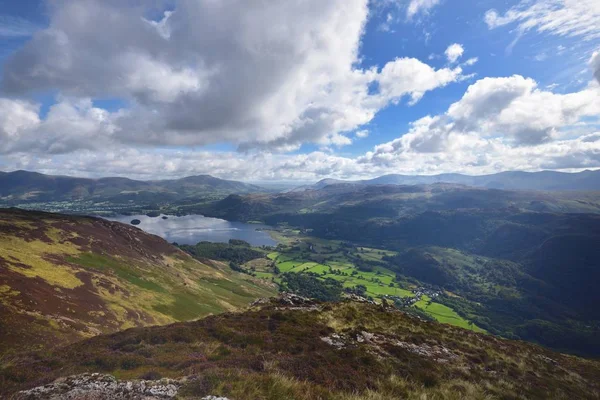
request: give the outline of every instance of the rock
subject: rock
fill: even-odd
[[[398,341],[392,342],[396,346],[401,347],[409,351],[414,354],[424,357],[431,358],[440,363],[445,363],[454,360],[459,357],[443,346],[423,344],[419,345]]]
[[[158,381],[118,381],[114,376],[95,373],[93,374],[85,374],[61,378],[48,385],[24,391],[18,393],[15,398],[19,400],[117,400],[157,400],[172,399],[176,397],[180,385],[179,381],[165,379]]]
[[[339,350],[353,346],[366,346],[368,350],[374,354],[385,355],[389,355],[384,349],[386,345],[391,345],[396,347],[400,347],[414,354],[431,359],[439,363],[447,363],[455,360],[459,357],[448,349],[439,345],[419,344],[421,345],[400,341],[392,337],[371,333],[366,331],[362,331],[352,335],[335,333],[325,337],[321,337],[322,341]]]
[[[334,347],[339,350],[344,348],[346,345],[345,339],[341,336],[335,333],[327,337],[321,337],[321,340],[326,343]]]
[[[259,307],[271,305],[275,305],[277,309],[296,310],[311,311],[320,309],[319,303],[315,300],[307,298],[291,293],[281,293],[278,297],[270,298],[262,298],[257,300],[250,304],[251,307]]]
[[[271,304],[271,299],[269,298],[259,298],[250,304],[250,307],[256,307],[260,306],[267,305]]]
[[[375,301],[367,299],[367,298],[357,295],[353,293],[344,293],[343,296],[346,299],[354,302],[370,304],[374,305],[378,304]]]
[[[210,396],[206,396],[208,397],[204,397],[200,400],[229,400],[228,398],[224,397]]]

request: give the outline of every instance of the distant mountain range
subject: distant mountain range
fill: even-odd
[[[112,200],[125,200],[129,198],[137,201],[142,197],[160,200],[179,199],[195,196],[203,196],[209,194],[217,194],[226,195],[234,193],[248,193],[266,191],[260,187],[240,182],[220,179],[207,175],[193,176],[175,180],[140,181],[117,177],[96,179],[81,178],[65,176],[54,176],[25,171],[0,172],[0,201],[8,202],[13,201],[62,201],[91,199]]]
[[[593,191],[600,190],[600,170],[596,171],[587,170],[579,173],[567,173],[551,171],[534,172],[534,173],[517,171],[513,172],[504,172],[496,174],[477,176],[473,176],[458,174],[443,174],[430,176],[408,175],[401,175],[395,174],[383,176],[369,180],[347,181],[332,179],[324,179],[312,185],[298,187],[293,191],[316,190],[335,184],[380,185],[423,185],[439,183],[447,183],[494,189],[517,190],[566,191],[566,190]]]

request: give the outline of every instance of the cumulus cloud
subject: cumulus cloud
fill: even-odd
[[[45,153],[52,154],[69,152],[73,149],[98,149],[108,146],[111,137],[117,130],[113,120],[118,117],[119,113],[111,114],[104,110],[93,106],[91,99],[75,99],[63,98],[49,109],[45,119],[39,117],[39,105],[19,100],[0,99],[0,153],[27,152],[35,154]]]
[[[436,70],[420,61],[412,58],[400,58],[388,63],[382,70],[378,79],[381,96],[386,100],[390,99],[396,102],[404,96],[409,95],[413,104],[421,99],[426,92],[444,86],[461,78],[462,69],[459,67],[453,69],[447,68]]]
[[[585,116],[600,116],[600,92],[595,86],[579,92],[564,95],[538,89],[536,81],[516,75],[508,78],[485,78],[470,86],[461,100],[450,106],[447,114],[454,122],[453,129],[465,132],[477,132],[481,135],[488,136],[502,135],[511,139],[514,144],[537,144],[550,141],[557,137],[561,128],[575,123]]]
[[[457,62],[459,58],[461,58],[464,53],[464,48],[461,44],[455,43],[451,45],[446,49],[445,54],[447,58],[450,63],[455,63]]]
[[[557,94],[526,77],[485,78],[474,83],[443,113],[414,120],[407,133],[354,159],[331,153],[333,146],[345,146],[370,134],[365,128],[384,107],[405,101],[411,106],[429,92],[466,78],[463,71],[477,62],[476,57],[463,62],[464,49],[458,44],[446,54],[451,65],[437,69],[417,59],[404,57],[367,69],[360,67],[359,48],[369,14],[368,0],[302,0],[249,2],[242,0],[179,0],[158,20],[149,20],[147,3],[134,0],[58,0],[51,2],[49,28],[40,31],[4,65],[3,88],[7,97],[0,99],[0,167],[6,170],[22,168],[54,173],[96,176],[118,175],[149,179],[206,173],[222,177],[249,180],[314,180],[326,176],[345,179],[364,178],[390,173],[438,173],[443,172],[486,173],[510,169],[528,170],[599,167],[600,163],[600,88],[595,81],[576,93]],[[487,13],[490,28],[515,23],[528,29],[586,38],[595,34],[569,25],[561,13],[553,26],[538,17],[544,13],[528,2],[503,15]],[[171,146],[199,146],[216,142],[232,144],[244,152],[176,151]],[[29,94],[49,90],[59,92],[56,103],[42,113],[40,104],[25,100]],[[110,112],[95,105],[97,99],[124,99],[125,108]],[[312,142],[324,150],[305,154],[281,154]],[[435,7],[438,1],[414,1],[414,16]],[[596,52],[590,60],[591,69],[600,81],[600,55]],[[574,2],[546,2],[569,10],[578,9]]]
[[[440,4],[441,0],[411,0],[407,8],[407,17],[410,19],[417,15],[421,13],[426,13],[439,4]]]
[[[518,76],[501,78],[484,78],[472,84],[460,100],[451,105],[445,113],[421,118],[413,122],[409,131],[394,140],[377,146],[362,156],[353,158],[320,151],[304,154],[277,154],[266,151],[242,153],[116,148],[82,150],[72,154],[33,154],[24,147],[3,157],[4,169],[36,169],[44,172],[93,176],[119,175],[145,179],[168,178],[197,174],[210,174],[225,178],[257,181],[276,180],[315,180],[326,176],[343,179],[366,178],[389,173],[433,174],[451,171],[474,174],[491,173],[507,170],[573,169],[592,168],[600,166],[600,135],[598,120],[600,113],[600,89],[595,82],[579,92],[558,94],[539,88],[534,80]],[[48,121],[75,124],[82,133],[81,142],[93,142],[100,132],[108,136],[113,126],[111,117],[94,108],[90,102],[75,102],[64,98],[59,105],[50,110]],[[29,103],[1,101],[0,121],[3,145],[25,128],[37,133],[51,128],[37,117],[37,106]],[[28,145],[48,147],[54,142],[50,140]],[[359,138],[367,133],[359,131],[354,135]],[[91,120],[95,123],[82,123]]]
[[[517,24],[521,34],[530,30],[561,36],[579,37],[585,40],[594,40],[600,38],[600,3],[596,0],[537,0],[533,2],[529,0],[523,0],[518,4],[502,14],[493,9],[486,12],[484,19],[490,29],[492,29],[511,24]]]
[[[415,59],[398,59],[382,67],[365,70],[357,67],[360,42],[368,15],[368,0],[303,0],[250,2],[241,0],[214,1],[210,0],[178,0],[159,22],[146,19],[147,8],[137,1],[61,0],[51,3],[50,26],[39,32],[5,64],[3,85],[8,94],[20,95],[43,90],[57,90],[71,98],[124,98],[130,105],[124,113],[106,116],[112,123],[110,139],[118,142],[142,145],[204,145],[219,142],[233,143],[243,149],[259,148],[289,150],[308,142],[339,146],[352,143],[346,135],[372,120],[380,109],[409,95],[415,103],[428,91],[460,79],[461,69],[436,70]],[[371,84],[378,84],[381,90],[375,94],[368,92]],[[63,128],[61,135],[68,136],[70,132]]]
[[[391,170],[406,169],[412,161],[416,172],[431,173],[445,171],[456,171],[484,173],[496,170],[517,169],[532,170],[544,168],[580,168],[592,165],[600,158],[600,144],[589,130],[597,129],[598,123],[587,126],[583,119],[600,117],[600,88],[594,84],[581,91],[567,94],[557,94],[539,89],[535,81],[519,76],[505,78],[483,78],[469,87],[461,100],[451,105],[446,113],[435,116],[428,116],[413,122],[409,132],[390,142],[379,145],[357,160],[362,164],[383,166]],[[570,137],[569,128],[580,123],[587,133],[574,138]]]

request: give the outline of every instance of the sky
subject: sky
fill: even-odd
[[[360,179],[389,174],[431,175],[441,173],[487,174],[510,170],[558,170],[571,172],[600,168],[600,0],[76,0],[0,0],[0,171],[23,169],[45,173],[91,177],[121,176],[139,179],[173,178],[201,174],[252,182],[309,182],[325,178]]]

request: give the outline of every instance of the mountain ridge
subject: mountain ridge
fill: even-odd
[[[412,175],[390,174],[371,179],[348,181],[333,179],[323,179],[312,185],[304,185],[292,190],[299,191],[310,189],[317,190],[330,185],[339,184],[374,185],[419,185],[441,183],[459,184],[461,185],[494,189],[514,190],[569,191],[595,191],[600,190],[600,170],[587,170],[576,173],[570,173],[546,170],[538,172],[512,171],[501,172],[496,174],[480,175],[476,176],[452,173],[433,175]]]
[[[180,199],[201,194],[207,194],[217,192],[223,194],[260,192],[265,190],[258,186],[236,181],[220,179],[207,175],[199,175],[186,177],[179,179],[142,181],[121,177],[86,178],[57,175],[47,175],[36,172],[19,170],[11,172],[1,172],[0,177],[0,201],[53,201],[76,200],[100,198],[112,198],[125,197],[142,193],[150,193],[168,199],[176,198]]]

